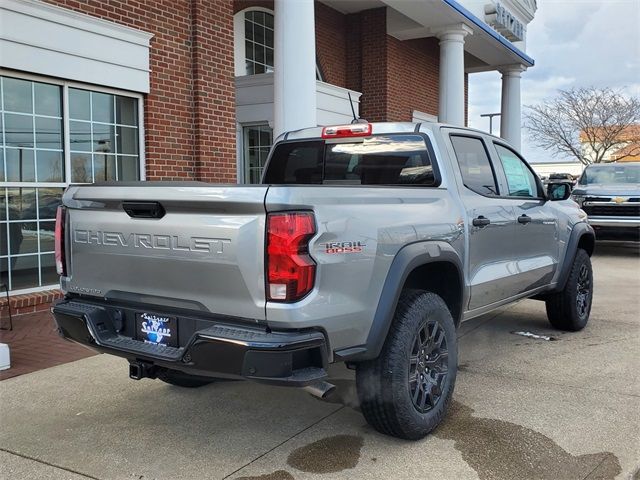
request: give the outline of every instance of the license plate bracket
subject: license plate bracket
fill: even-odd
[[[175,347],[178,347],[178,331],[177,318],[160,314],[145,312],[136,313],[136,331],[137,339],[151,344]]]

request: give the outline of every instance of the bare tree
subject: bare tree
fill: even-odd
[[[585,165],[622,159],[628,156],[640,154],[640,126],[636,125],[640,120],[640,99],[633,97],[628,97],[619,92],[606,87],[602,89],[592,87],[561,90],[556,98],[550,99],[537,106],[525,106],[524,125],[536,145],[550,151],[553,156],[574,156]],[[612,158],[612,154],[617,152],[616,156]]]

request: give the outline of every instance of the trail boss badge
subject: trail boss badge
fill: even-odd
[[[322,245],[325,247],[325,253],[330,254],[355,253],[361,253],[366,245],[359,241],[349,241],[345,242],[329,242]]]

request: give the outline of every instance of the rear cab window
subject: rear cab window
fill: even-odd
[[[267,167],[263,183],[272,184],[355,185],[406,186],[437,186],[439,182],[435,166],[424,136],[417,134],[385,134],[362,138],[354,138],[335,140],[282,143],[276,146]]]

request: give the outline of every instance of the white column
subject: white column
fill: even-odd
[[[436,34],[440,41],[439,98],[439,122],[460,126],[464,126],[465,118],[464,71],[464,43],[466,35],[472,34],[472,30],[464,24],[458,24],[438,29]]]
[[[314,0],[275,0],[274,8],[274,138],[283,132],[317,125],[316,114],[316,65]]]
[[[521,74],[527,68],[521,65],[512,65],[501,69],[502,78],[501,118],[500,136],[507,141],[517,149],[521,150],[521,88],[520,84]]]

